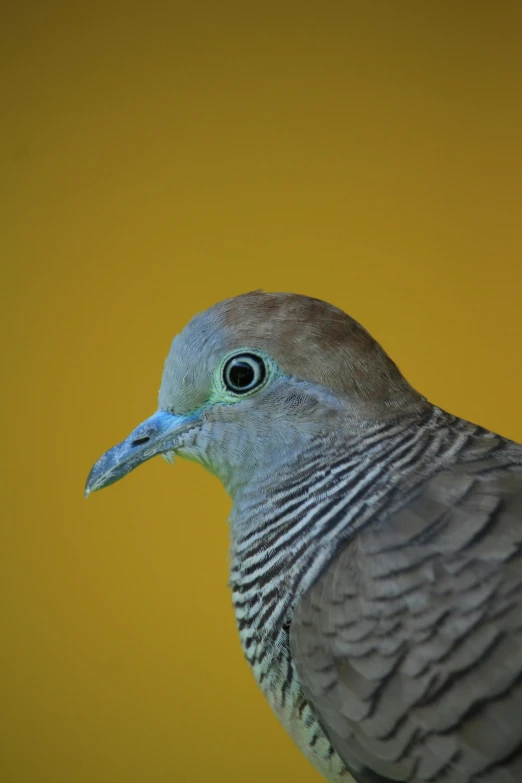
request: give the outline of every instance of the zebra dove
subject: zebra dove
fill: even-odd
[[[113,483],[156,454],[194,459],[220,478],[232,498],[230,582],[241,643],[256,680],[283,725],[307,757],[330,783],[391,783],[521,783],[522,770],[522,446],[437,408],[411,387],[391,359],[363,327],[339,309],[316,299],[290,294],[253,292],[220,303],[192,319],[174,340],[164,368],[157,412],[95,463],[87,480],[86,494]]]

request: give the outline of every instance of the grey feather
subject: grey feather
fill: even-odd
[[[373,770],[386,779],[416,783],[443,780],[453,783],[490,782],[519,783],[522,773],[522,467],[505,461],[460,462],[418,486],[412,498],[398,511],[377,521],[345,545],[297,605],[291,626],[291,649],[302,687],[333,745],[349,767]],[[355,779],[366,781],[364,770]]]

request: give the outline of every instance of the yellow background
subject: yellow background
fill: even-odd
[[[162,368],[171,339],[191,315],[224,297],[255,288],[303,292],[330,300],[355,316],[381,341],[414,384],[440,406],[522,441],[521,379],[522,321],[522,68],[520,4],[513,2],[246,2],[49,2],[4,2],[0,22],[0,150],[2,306],[2,432],[0,780],[4,783],[153,783],[218,780],[230,783],[320,780],[280,728],[252,681],[239,647],[226,582],[228,498],[218,482],[194,464],[154,460],[114,487],[83,501],[83,483],[93,460],[154,411]]]

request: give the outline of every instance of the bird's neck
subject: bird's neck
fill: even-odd
[[[277,612],[271,614],[270,624],[280,624],[291,611],[297,600],[320,573],[342,542],[397,508],[415,488],[418,482],[440,469],[446,460],[460,420],[432,406],[423,416],[407,422],[399,420],[368,426],[364,433],[337,432],[326,438],[314,442],[293,461],[280,469],[276,477],[259,478],[236,492],[231,519],[231,585],[237,594],[253,601],[264,600],[268,594],[278,606]],[[261,613],[254,622],[264,627],[266,619]]]

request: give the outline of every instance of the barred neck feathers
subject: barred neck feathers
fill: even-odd
[[[303,593],[317,577],[343,540],[382,518],[383,509],[389,514],[406,502],[418,484],[451,462],[475,458],[498,450],[501,439],[494,440],[486,430],[432,406],[429,411],[407,426],[402,421],[377,424],[359,437],[343,438],[336,434],[314,443],[274,481],[247,487],[236,499],[231,517],[231,585],[234,591],[234,599],[263,601],[264,611],[252,618],[253,625],[263,630],[280,625]]]

